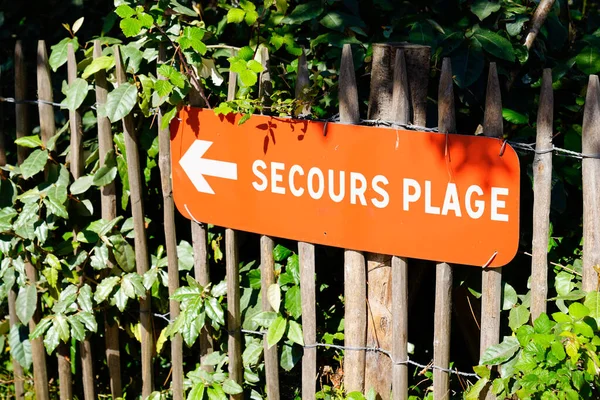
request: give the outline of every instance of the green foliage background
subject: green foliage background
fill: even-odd
[[[136,300],[150,290],[153,310],[162,315],[169,311],[161,207],[146,207],[152,269],[144,277],[135,274],[125,152],[119,119],[133,111],[140,138],[146,205],[162,204],[157,164],[158,146],[155,111],[162,106],[168,123],[194,86],[203,86],[205,100],[218,111],[294,115],[309,103],[313,117],[329,117],[337,112],[337,78],[342,45],[351,43],[358,82],[361,116],[366,117],[373,43],[403,41],[432,46],[428,108],[428,127],[437,125],[437,82],[443,57],[451,57],[455,82],[459,133],[474,133],[482,120],[488,62],[496,62],[501,77],[506,138],[533,143],[541,71],[552,67],[555,93],[555,145],[580,152],[582,115],[588,75],[600,72],[600,16],[596,2],[557,0],[531,51],[522,46],[537,2],[521,0],[358,1],[352,0],[202,2],[170,1],[79,1],[13,2],[0,7],[0,87],[4,95],[12,96],[14,39],[23,39],[28,64],[29,98],[35,98],[35,40],[45,38],[51,51],[55,100],[65,105],[55,116],[59,133],[49,145],[40,143],[38,126],[18,144],[31,148],[30,156],[20,169],[6,168],[0,181],[0,315],[7,314],[6,291],[15,284],[18,288],[18,316],[25,325],[35,309],[34,294],[42,296],[43,321],[34,333],[23,327],[9,331],[7,319],[0,321],[0,379],[10,381],[9,350],[27,369],[30,365],[28,335],[43,336],[49,354],[62,341],[72,345],[74,371],[78,371],[75,343],[91,331],[95,349],[103,349],[103,310],[120,323],[124,377],[139,374]],[[554,317],[530,326],[528,285],[531,239],[531,155],[522,155],[522,210],[520,254],[504,271],[503,331],[507,335],[504,356],[483,358],[484,364],[503,365],[533,353],[528,368],[539,371],[534,380],[514,368],[499,378],[477,369],[483,379],[469,392],[472,396],[489,379],[500,392],[534,398],[552,398],[551,393],[577,391],[581,397],[594,398],[598,372],[595,353],[598,311],[589,295],[580,292],[581,254],[581,162],[555,156],[549,254],[553,267],[550,312]],[[172,332],[181,332],[187,345],[194,348],[202,322],[213,325],[220,349],[210,361],[216,372],[208,377],[197,365],[197,353],[185,351],[186,390],[190,398],[213,397],[241,390],[226,379],[224,323],[222,229],[210,227],[212,287],[201,288],[191,279],[193,263],[187,222],[178,215],[178,248],[182,287],[176,297],[182,304],[182,316],[171,324],[155,317],[155,336],[162,345]],[[278,313],[259,313],[260,280],[257,236],[246,234],[241,237],[242,306],[245,329],[268,329],[267,342],[280,344],[283,396],[290,399],[298,393],[301,348],[298,267],[294,242],[281,241],[276,253],[278,285],[268,292]],[[318,264],[331,266],[317,271],[319,311],[318,340],[338,344],[343,342],[343,275],[340,249],[320,248],[317,255]],[[414,341],[414,359],[426,361],[432,357],[433,285],[423,284],[411,308],[409,340]],[[84,111],[86,175],[75,182],[67,170],[68,141],[67,110],[81,107]],[[128,83],[112,90],[106,110],[94,110],[93,73],[103,68],[114,83],[113,44],[120,44],[128,72]],[[260,337],[245,336],[245,392],[254,399],[265,395]],[[95,114],[104,111],[113,123],[114,152],[103,166],[98,163]],[[121,217],[114,221],[99,221],[99,187],[117,181]],[[270,50],[273,91],[268,103],[259,98],[257,79],[261,71],[259,46]],[[467,370],[480,361],[462,350],[477,337],[463,337],[454,323],[452,356],[458,369]],[[455,284],[477,302],[481,274],[476,269],[456,267]],[[302,46],[307,52],[311,82],[300,101],[294,100],[295,73]],[[0,103],[10,165],[16,164],[13,106]],[[157,389],[168,397],[168,386],[161,386],[170,371],[168,346],[162,346],[155,359]],[[66,85],[66,43],[76,46],[80,77],[73,85]],[[340,366],[343,352],[328,350],[318,351],[321,371]],[[96,355],[97,393],[109,394],[106,365],[100,353]],[[321,398],[344,396],[335,378],[323,372]],[[414,375],[411,395],[430,398],[430,381]],[[226,79],[230,70],[239,74],[236,99],[226,103]],[[24,279],[23,262],[29,258],[40,271],[41,280],[35,284]],[[91,39],[103,41],[103,59],[91,62]],[[425,269],[424,283],[434,280],[429,262],[415,262],[410,275],[419,267]],[[127,399],[140,395],[140,381],[125,382]],[[156,60],[161,42],[166,48],[168,62],[156,70]],[[463,397],[460,382],[452,379],[456,397]],[[119,266],[108,272],[105,260],[111,259]],[[79,287],[79,266],[85,283]],[[576,306],[583,298],[587,311]],[[76,394],[82,390],[76,378]]]

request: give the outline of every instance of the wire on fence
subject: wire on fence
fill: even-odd
[[[580,160],[588,158],[595,159],[600,159],[600,154],[588,154],[574,151],[553,146],[550,148],[542,150],[536,150],[535,143],[527,143],[505,140],[501,152],[502,154],[506,143],[510,144],[513,148],[519,151],[530,152],[537,154],[544,154],[552,152],[559,156],[578,159]],[[394,122],[377,119],[362,119],[358,124],[369,126],[380,126],[426,132],[439,132],[437,127],[430,128],[411,124],[401,124]],[[65,108],[60,103],[50,102],[42,100],[19,100],[9,97],[0,97],[0,102],[5,102],[19,104],[47,104],[61,108]],[[327,124],[330,122],[340,122],[339,113],[328,119],[298,118],[318,122],[324,122],[324,136],[327,132]],[[95,104],[90,108],[95,109]]]
[[[407,358],[405,361],[398,361],[394,360],[391,352],[382,348],[374,347],[354,347],[323,343],[314,343],[301,346],[304,348],[315,348],[319,347],[332,348],[342,350],[361,351],[376,352],[381,353],[387,356],[391,359],[393,364],[400,365],[411,365],[426,370],[431,369],[435,369],[452,374],[468,377],[478,377],[478,375],[474,373],[470,373],[459,371],[455,369],[449,369],[430,364],[426,365],[418,363]],[[264,336],[268,332],[243,329],[238,330],[242,333]],[[154,313],[153,315],[166,321],[169,323],[173,322],[168,318],[169,313],[164,314]],[[230,333],[233,331],[228,331],[226,332]]]

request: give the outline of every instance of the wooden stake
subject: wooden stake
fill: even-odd
[[[191,221],[192,243],[194,258],[194,274],[197,282],[203,287],[207,286],[210,282],[210,278],[207,243],[208,235],[206,225],[200,222]],[[204,363],[206,356],[213,352],[214,347],[211,326],[206,323],[201,329],[199,337],[201,368],[209,372],[213,370],[213,366]],[[201,107],[205,105],[200,93],[192,87],[189,94],[190,106]]]
[[[550,223],[549,218],[551,202],[552,170],[552,151],[542,154],[536,152],[533,165],[534,194],[533,219],[532,258],[531,293],[531,317],[533,322],[542,313],[546,311],[548,284],[548,276],[547,259]],[[537,128],[536,151],[546,151],[552,149],[553,121],[553,101],[552,74],[550,69],[544,69],[537,118]]]
[[[120,364],[119,335],[118,325],[109,319],[107,313],[104,313],[105,323],[105,343],[106,349],[105,353],[109,370],[109,379],[112,397],[117,398],[122,396]],[[114,148],[111,124],[108,118],[98,113],[97,117],[99,152],[99,161],[101,165],[104,165],[107,153]],[[117,217],[116,192],[116,186],[114,181],[101,188],[101,218],[107,221],[110,221]],[[102,69],[95,73],[95,84],[96,102],[99,108],[105,105],[107,98],[108,88],[106,80],[106,71]],[[99,40],[95,40],[93,55],[94,59],[98,58],[102,56],[102,48]],[[107,269],[109,270],[113,268],[113,263],[109,259]]]
[[[241,333],[240,292],[238,256],[238,249],[236,243],[236,232],[231,229],[226,229],[225,234],[227,297],[227,309],[228,313],[227,324],[228,332],[229,378],[241,385],[243,384],[243,371],[241,353]],[[238,400],[243,399],[243,394],[231,395],[230,399]]]
[[[366,328],[367,324],[366,305],[366,269],[365,258],[362,252],[347,249],[344,253],[344,298],[345,304],[344,343],[345,347],[366,347]],[[339,93],[339,104],[340,122],[346,124],[357,124],[360,120],[355,72],[350,44],[345,44],[343,49],[340,68]],[[345,350],[343,370],[344,374],[344,387],[347,392],[357,391],[362,392],[364,388],[365,372],[365,350]]]
[[[261,236],[260,244],[261,246],[261,275],[262,311],[272,311],[267,294],[269,286],[276,283],[274,272],[274,259],[273,255],[274,243],[270,237],[266,236]],[[266,338],[263,341],[264,351],[267,398],[270,400],[277,400],[280,398],[279,385],[279,375],[278,373],[279,365],[277,345],[272,346],[269,350]]]
[[[315,258],[314,245],[309,243],[299,242],[298,247],[300,270],[302,309],[302,319],[303,339],[305,345],[313,345],[316,341],[316,321]],[[305,348],[302,359],[302,400],[315,400],[317,375],[316,360],[317,353],[315,347]]]
[[[27,77],[22,44],[20,40],[18,40],[15,45],[14,61],[15,75],[15,100],[20,101],[25,100],[27,96]],[[21,103],[15,103],[16,119],[16,137],[20,138],[29,134],[28,113],[28,105]],[[28,149],[25,147],[17,146],[17,158],[19,166],[24,161],[28,154]]]
[[[452,267],[446,263],[438,263],[436,267],[436,289],[434,323],[434,365],[444,368],[449,368],[450,354],[451,315],[452,309],[452,278],[453,274]],[[444,58],[442,68],[438,93],[438,125],[440,133],[455,133],[456,129],[453,84],[451,63],[449,58]],[[449,374],[436,368],[433,372],[434,376],[434,400],[446,400],[450,398],[449,383]]]
[[[600,88],[598,75],[590,75],[587,91],[583,121],[582,142],[582,153],[596,155],[596,158],[585,157],[582,161],[583,213],[583,291],[595,291],[599,289],[599,276],[595,269],[600,267],[600,160],[597,156],[600,151]]]
[[[141,169],[136,132],[133,123],[133,118],[131,114],[123,118],[123,128],[126,151],[132,215],[134,221],[136,268],[138,274],[143,275],[148,269],[149,258],[146,240],[141,173]],[[151,302],[150,292],[147,292],[145,298],[140,299],[141,347],[142,377],[142,397],[147,398],[153,391],[153,378],[152,365],[153,345]],[[115,45],[114,52],[118,85],[124,84],[127,80],[120,53],[119,47]]]
[[[310,80],[307,61],[304,47],[302,47],[302,52],[298,60],[297,79],[295,89],[295,96],[296,100],[300,101],[302,105],[296,109],[296,113],[300,116],[309,115],[311,112],[311,108],[309,100],[303,93],[304,89],[310,85]]]
[[[482,290],[480,355],[482,355],[488,347],[499,343],[500,329],[500,318],[502,287],[502,268],[487,268],[482,271]],[[501,138],[503,134],[502,108],[501,95],[497,71],[495,63],[490,63],[487,87],[483,130],[484,136]],[[491,391],[487,391],[486,399],[491,400],[495,397]]]
[[[38,99],[49,102],[53,102],[52,85],[51,86],[50,70],[45,42],[44,40],[38,41],[37,58],[37,71]],[[67,400],[72,398],[72,383],[71,368],[69,360],[69,349],[66,344],[62,343],[57,346],[58,372],[59,376],[60,396],[60,400]],[[38,108],[40,121],[41,137],[43,143],[47,143],[48,140],[55,135],[54,109],[50,104],[38,103]],[[33,266],[31,266],[35,272],[35,276],[36,280],[32,280],[34,283],[37,279],[37,272]]]
[[[303,339],[305,345],[313,345],[316,341],[316,323],[315,258],[315,248],[313,244],[302,242],[298,242],[298,250],[300,269],[300,282],[302,305],[302,317]],[[311,400],[315,399],[317,374],[316,361],[317,354],[315,346],[310,348],[304,348],[302,360],[302,400]],[[298,65],[296,85],[295,89],[296,99],[302,100],[302,91],[305,86],[309,84],[309,75],[304,48],[302,48],[302,54],[298,60]],[[304,105],[300,112],[302,114],[310,114],[310,106]]]
[[[269,286],[276,282],[274,271],[275,264],[273,255],[274,245],[273,239],[267,236],[261,236],[260,244],[261,248],[261,287],[262,311],[272,311],[267,294]],[[270,400],[277,400],[280,398],[279,383],[279,369],[278,348],[277,344],[268,349],[268,343],[263,339],[267,398]],[[259,97],[264,105],[270,105],[270,96],[272,92],[272,85],[269,68],[269,56],[268,49],[264,47],[261,50],[261,61],[263,68],[259,80]]]
[[[167,254],[168,282],[169,297],[173,296],[176,291],[179,287],[179,277],[176,232],[174,204],[172,190],[171,175],[170,132],[168,127],[162,129],[163,110],[159,109],[158,119],[159,159],[158,163],[160,172],[163,201],[163,218],[166,250]],[[183,343],[181,334],[178,333],[171,338],[172,391],[173,400],[183,400],[184,396],[183,389],[183,381],[184,377],[183,366]],[[178,301],[170,299],[169,303],[170,319],[174,320],[180,315],[180,307]],[[164,45],[160,44],[158,63],[161,64],[165,62],[165,56]]]
[[[407,347],[408,343],[408,263],[406,258],[398,257],[392,257],[392,358],[395,363],[392,367],[392,394],[394,399],[406,400],[408,396],[408,364],[400,364],[408,359]],[[398,123],[405,124],[410,121],[410,105],[406,61],[403,49],[397,49],[395,53],[393,75],[392,110],[393,120]]]
[[[75,180],[81,177],[84,171],[84,167],[82,138],[83,134],[81,114],[78,110],[69,110],[70,138],[70,170]],[[82,376],[84,392],[84,398],[87,400],[95,400],[94,388],[95,384],[94,377],[92,356],[90,339],[88,334],[84,340],[79,343],[81,358]],[[75,53],[72,44],[68,43],[67,54],[68,82],[70,86],[77,78],[77,63]],[[85,274],[81,267],[78,267],[80,278],[80,285],[83,285]]]

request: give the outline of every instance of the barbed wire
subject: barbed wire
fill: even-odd
[[[531,152],[537,154],[542,154],[553,153],[559,156],[578,159],[600,159],[600,154],[588,154],[574,151],[558,147],[553,145],[548,149],[540,150],[536,149],[535,143],[528,143],[505,140],[500,153],[503,153],[505,144],[508,143],[516,150],[523,152]],[[371,126],[381,126],[416,131],[439,133],[438,127],[427,127],[410,124],[405,124],[379,119],[360,119],[358,125]],[[14,98],[0,96],[0,102],[4,102],[18,104],[45,104],[64,109],[67,107],[59,103],[42,100],[18,100]],[[327,119],[316,119],[309,116],[300,116],[298,119],[324,123],[324,136],[327,132],[327,124],[330,122],[340,122],[340,117],[338,113]],[[88,107],[92,109],[97,109],[95,104]]]
[[[478,378],[478,374],[459,371],[456,369],[449,369],[434,365],[432,363],[425,365],[414,361],[407,357],[407,359],[403,361],[396,361],[390,351],[377,347],[357,347],[323,343],[315,343],[311,344],[306,344],[301,347],[307,349],[320,347],[337,349],[341,350],[374,352],[383,354],[390,358],[390,359],[394,365],[411,365],[425,370],[434,369],[448,373],[468,377],[473,377]],[[246,329],[239,329],[238,331],[242,333],[264,336],[268,333],[265,331],[258,331]],[[162,319],[170,323],[174,322],[168,318],[169,313],[163,314],[153,313],[154,316]],[[231,330],[225,330],[229,334],[236,332]]]

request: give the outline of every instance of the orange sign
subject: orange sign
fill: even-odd
[[[171,138],[173,193],[176,207],[187,218],[226,227],[307,242],[393,255],[480,266],[502,266],[511,261],[517,251],[519,231],[519,160],[513,149],[507,144],[501,156],[502,141],[498,139],[329,123],[325,135],[324,123],[255,115],[239,126],[240,115],[218,116],[211,110],[184,107],[171,125]]]

